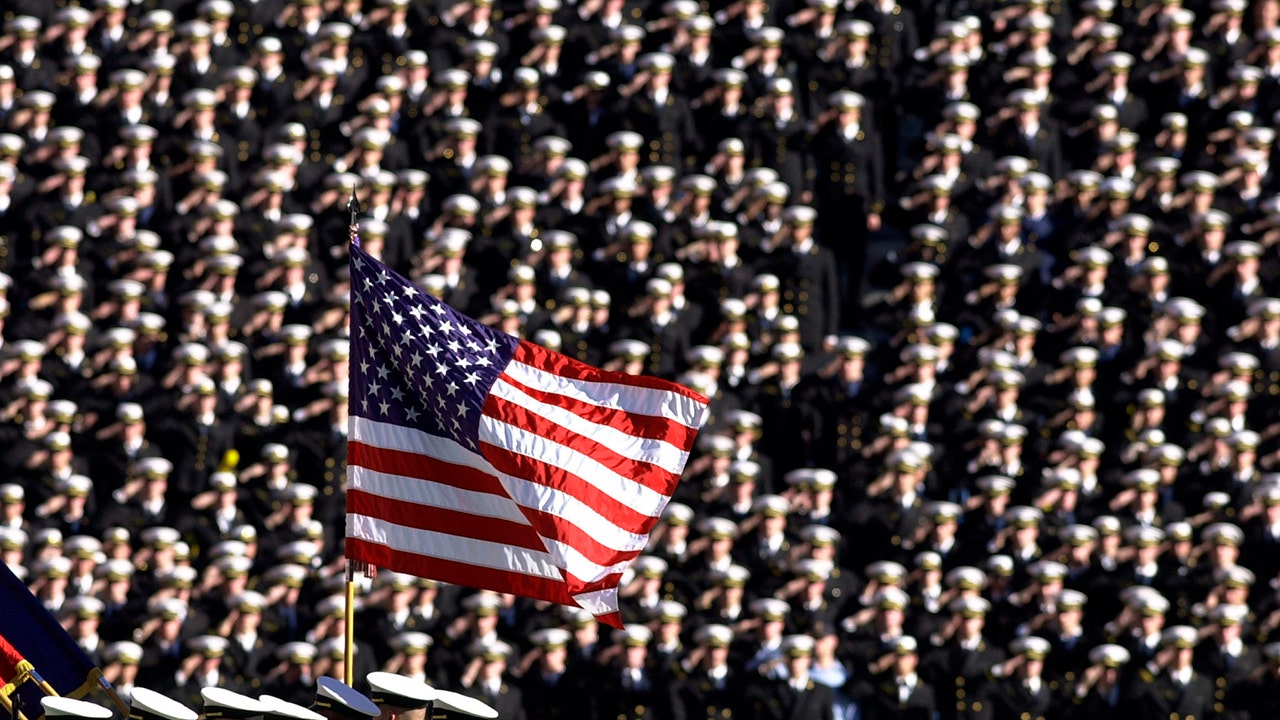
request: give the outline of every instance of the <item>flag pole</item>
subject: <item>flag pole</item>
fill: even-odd
[[[130,709],[130,705],[126,703],[113,686],[103,675],[101,670],[95,667],[90,674],[91,680],[96,683],[96,686],[104,692],[115,707],[122,713],[125,718],[129,715]]]
[[[349,559],[345,564],[344,652],[344,676],[343,680],[349,687],[354,685],[354,633],[355,629],[354,616],[355,595],[354,564]],[[354,183],[346,209],[350,212],[349,241],[354,244],[359,245],[358,230],[358,217],[360,210],[360,204],[357,197]]]
[[[30,679],[48,696],[59,696],[59,693],[33,668],[29,671]]]
[[[343,681],[349,686],[353,686],[354,674],[354,620],[355,588],[353,563],[347,561],[346,566],[344,642],[344,676]]]

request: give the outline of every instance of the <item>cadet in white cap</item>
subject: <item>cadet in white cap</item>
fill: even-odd
[[[1074,700],[1080,707],[1094,709],[1104,713],[1113,711],[1119,707],[1122,689],[1122,671],[1130,661],[1131,655],[1127,649],[1117,644],[1103,644],[1092,648],[1088,654],[1088,661],[1094,668],[1082,674],[1074,689]]]
[[[492,720],[499,717],[498,711],[486,703],[475,698],[452,691],[438,689],[436,698],[433,705],[435,713],[434,717],[444,720],[452,720],[456,718],[475,717],[484,720]]]
[[[382,713],[381,709],[367,697],[338,680],[330,677],[321,677],[316,680],[316,689],[312,709],[329,720],[366,720],[379,717]]]
[[[324,716],[298,704],[286,701],[280,698],[270,695],[263,695],[258,699],[265,707],[264,720],[324,720]]]
[[[261,717],[267,713],[267,707],[258,700],[221,687],[204,687],[200,692],[203,703],[204,717],[215,720],[219,718],[224,718],[228,720],[245,720]]]
[[[65,697],[51,696],[41,697],[41,702],[46,718],[56,718],[74,720],[108,720],[113,717],[112,711],[97,704]]]
[[[132,692],[130,698],[131,702],[128,720],[198,720],[198,714],[178,702],[148,688],[135,688]]]
[[[423,681],[387,672],[379,671],[367,674],[366,681],[369,687],[369,699],[382,709],[381,720],[392,720],[396,718],[404,718],[414,720],[424,713],[414,712],[425,710],[436,699],[436,690]]]

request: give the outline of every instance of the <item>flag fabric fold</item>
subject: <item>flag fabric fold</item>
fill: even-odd
[[[36,671],[59,695],[80,698],[97,688],[100,671],[75,641],[16,575],[4,564],[0,564],[0,676],[5,684],[12,684],[26,672]],[[40,708],[40,698],[46,694],[34,683],[27,682],[16,688],[26,708]]]
[[[707,400],[691,390],[663,380],[601,370],[492,329],[438,301],[354,245],[350,248],[352,294],[346,555],[351,560],[442,581],[585,608],[604,623],[619,627],[617,585],[629,562],[642,552],[680,477],[706,413]]]

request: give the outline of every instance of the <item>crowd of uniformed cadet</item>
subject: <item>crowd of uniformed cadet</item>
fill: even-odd
[[[359,186],[362,246],[458,309],[593,364],[676,379],[711,397],[711,416],[650,549],[624,578],[624,632],[600,626],[588,615],[383,572],[360,591],[355,677],[379,668],[479,697],[509,718],[1059,720],[1102,718],[1244,720],[1276,717],[1280,684],[1280,309],[1274,246],[1280,234],[1280,173],[1271,169],[1280,96],[1280,3],[1275,0],[732,0],[466,0],[444,3],[404,0],[9,0],[0,9],[0,338],[1,554],[125,694],[150,687],[195,708],[209,685],[310,703],[318,676],[343,676],[343,497],[348,350],[347,194]]]

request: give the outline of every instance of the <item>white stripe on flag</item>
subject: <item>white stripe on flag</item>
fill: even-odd
[[[637,461],[651,463],[673,474],[680,473],[689,455],[668,442],[634,436],[613,427],[593,422],[573,413],[538,400],[518,387],[508,383],[501,375],[491,390],[491,394],[524,407],[537,414],[545,420],[559,425],[572,432],[596,442],[624,457]]]
[[[487,474],[497,476],[497,470],[481,456],[463,447],[451,440],[408,427],[350,415],[349,429],[350,439],[380,448],[427,455],[441,461],[473,468]]]
[[[571,545],[559,541],[543,538],[551,555],[561,567],[565,569],[570,575],[586,582],[593,582],[615,573],[619,574],[626,570],[632,560],[639,552],[632,553],[629,557],[613,565],[605,566],[593,562],[584,556]]]
[[[519,383],[546,392],[563,395],[579,401],[602,407],[664,418],[695,428],[699,427],[706,406],[696,400],[676,392],[641,387],[617,383],[604,383],[566,378],[517,361],[511,361],[503,372]],[[693,422],[687,422],[685,418],[693,418]]]
[[[489,493],[472,491],[433,481],[380,472],[362,466],[351,466],[348,473],[349,487],[386,499],[436,507],[525,524],[529,524],[521,511],[509,498]]]
[[[616,611],[619,605],[617,588],[609,588],[601,590],[574,596],[575,601],[583,608],[595,615],[600,615]]]
[[[466,493],[481,498],[484,504],[474,509],[459,506],[455,509],[498,518],[508,518],[529,525],[519,505],[555,514],[558,523],[577,527],[604,546],[621,553],[638,553],[647,545],[647,536],[627,531],[585,503],[562,491],[499,472],[488,463],[450,440],[436,437],[417,429],[351,416],[351,438],[372,446],[424,455],[423,447],[428,447],[446,457],[435,457],[457,464],[468,464],[499,479],[509,497],[501,497],[486,493]],[[543,537],[548,555],[573,576],[588,579],[597,579],[619,569],[591,562],[576,550],[568,552],[562,544]],[[378,490],[395,491],[387,487],[387,482],[400,476],[382,474],[359,466],[350,466],[347,475],[359,479],[365,474],[385,478],[381,485],[366,487],[354,485],[374,494],[389,497]],[[454,504],[415,494],[415,490],[402,489],[407,495],[404,499],[432,506],[455,508]],[[412,478],[401,478],[406,483],[420,483],[424,492],[429,487],[455,492],[451,487]]]
[[[590,505],[569,494],[541,484],[522,479],[499,472],[498,477],[518,505],[555,515],[563,522],[577,526],[603,545],[621,552],[644,549],[648,542],[648,534],[638,534],[625,531]]]
[[[563,582],[563,575],[551,556],[547,553],[438,532],[407,527],[364,515],[348,514],[348,535],[405,552],[483,567],[519,573]]]
[[[523,514],[514,506],[518,505],[554,514],[563,522],[577,526],[607,547],[623,552],[644,548],[648,541],[647,535],[628,532],[587,503],[559,490],[499,472],[486,461],[448,439],[436,437],[415,429],[352,416],[351,439],[376,447],[432,456],[451,463],[468,465],[498,478],[510,495],[513,508],[491,517],[518,517],[521,522],[525,522]],[[475,493],[490,502],[502,502],[501,498],[485,493]],[[423,499],[423,504],[449,506]],[[433,452],[425,452],[428,446]]]
[[[553,442],[531,430],[498,421],[486,415],[481,418],[479,433],[481,441],[489,443],[573,474],[620,503],[627,505],[640,513],[654,517],[658,517],[669,498],[629,478],[623,477],[592,457]]]

